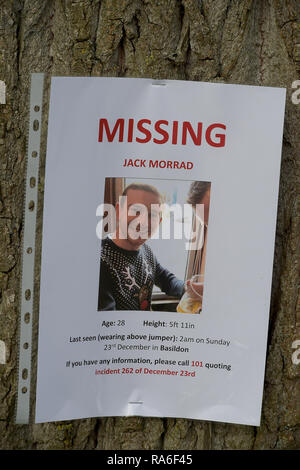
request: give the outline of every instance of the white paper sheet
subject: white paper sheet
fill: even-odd
[[[274,245],[285,98],[285,89],[177,81],[165,81],[160,85],[149,79],[88,78],[52,77],[46,168],[40,302],[36,423],[101,416],[139,416],[178,417],[254,425],[259,425],[263,390]],[[203,302],[200,314],[179,313],[162,293],[163,303],[159,304],[159,288],[153,289],[153,307],[161,310],[98,310],[101,241],[95,231],[101,217],[96,215],[97,208],[104,203],[105,178],[126,183],[136,182],[157,186],[169,203],[183,202],[193,180],[211,183],[205,265]],[[148,244],[157,261],[183,281],[188,254],[180,240],[151,240]],[[137,299],[142,285],[128,268],[131,282],[122,282],[122,289]],[[101,118],[107,120],[107,128],[103,123],[101,139],[99,135]],[[147,272],[156,269],[149,263],[144,280],[147,288]],[[210,132],[206,130],[213,124],[221,125]],[[113,137],[113,130],[118,118],[120,123]],[[111,256],[112,269],[118,269]],[[182,130],[183,122],[187,122],[185,134]],[[131,160],[134,166],[123,166]],[[124,122],[123,140],[120,131]]]

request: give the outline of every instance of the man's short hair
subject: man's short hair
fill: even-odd
[[[211,183],[209,182],[197,181],[193,181],[190,186],[187,198],[187,203],[191,204],[192,205],[200,204],[206,192],[210,189]]]
[[[158,197],[161,201],[161,195],[157,189],[153,186],[148,184],[138,183],[132,183],[125,187],[125,188],[122,194],[122,196],[126,196],[129,190],[140,190],[152,193]]]

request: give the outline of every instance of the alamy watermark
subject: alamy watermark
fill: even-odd
[[[293,352],[292,357],[292,363],[295,365],[299,365],[300,363],[300,340],[294,340],[292,344],[292,349],[297,349]]]
[[[300,104],[300,80],[294,80],[292,84],[292,89],[296,89],[295,90],[292,94],[291,100],[292,98],[292,103],[296,105]]]
[[[4,81],[0,80],[0,104],[6,104],[6,85]]]
[[[6,362],[6,347],[4,341],[0,340],[0,364],[5,364]]]
[[[119,201],[116,207],[112,204],[105,203],[98,206],[96,210],[96,216],[101,218],[96,227],[96,234],[99,239],[105,238],[108,234],[112,234],[111,238],[127,239],[132,240],[162,239],[166,240],[175,239],[186,239],[185,248],[188,250],[198,250],[202,248],[204,240],[204,230],[206,225],[204,221],[204,204],[197,204],[193,207],[189,204],[174,204],[170,205],[166,203],[156,204],[151,204],[151,208],[141,203],[133,204],[127,207],[127,196],[120,196]]]

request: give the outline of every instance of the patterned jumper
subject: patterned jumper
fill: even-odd
[[[160,265],[149,246],[145,243],[136,251],[128,251],[117,246],[109,237],[102,241],[98,306],[98,310],[150,310],[152,293],[154,284],[158,286],[165,293],[179,298],[183,295],[184,289],[184,282],[176,278],[176,276]]]

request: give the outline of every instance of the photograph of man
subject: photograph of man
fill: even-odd
[[[155,187],[147,184],[133,183],[126,187],[119,202],[116,203],[116,231],[102,240],[98,305],[98,310],[150,310],[153,286],[157,286],[165,293],[180,299],[185,291],[184,282],[180,280],[171,272],[160,264],[153,252],[146,242],[158,228],[162,218],[160,209],[161,195]]]

